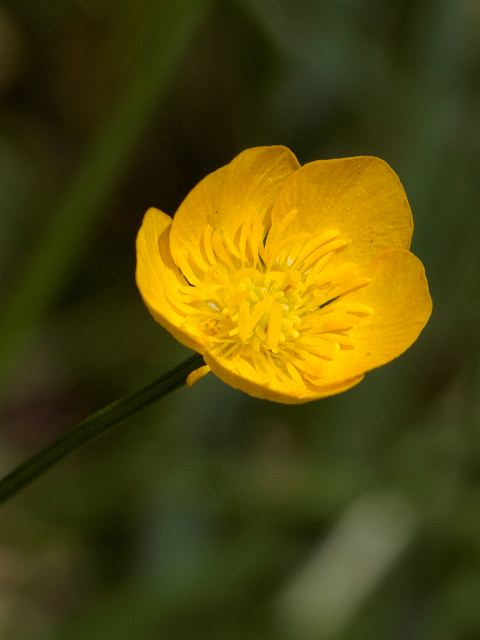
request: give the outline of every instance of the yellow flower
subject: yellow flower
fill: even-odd
[[[284,146],[248,148],[224,167],[208,175],[189,193],[172,219],[157,209],[148,209],[137,239],[137,284],[145,303],[155,319],[185,345],[203,354],[206,365],[190,376],[190,384],[210,370],[226,383],[257,397],[288,403],[299,403],[341,392],[359,383],[367,371],[380,366],[400,355],[415,341],[431,315],[431,301],[422,263],[409,251],[413,227],[411,211],[403,188],[392,168],[376,157],[358,157],[312,162],[300,167],[294,155]]]

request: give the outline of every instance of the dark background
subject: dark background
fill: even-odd
[[[294,408],[251,399],[209,376],[190,390],[182,389],[61,464],[0,510],[0,638],[11,640],[289,639],[300,640],[478,640],[480,636],[480,371],[479,364],[480,286],[480,6],[477,0],[309,0],[167,0],[158,3],[145,0],[4,0],[0,6],[0,468],[4,473],[77,420],[167,370],[187,355],[149,316],[134,286],[134,239],[145,209],[153,204],[172,214],[189,189],[204,175],[250,145],[288,144],[302,161],[359,154],[381,155],[397,170],[408,193],[416,223],[413,249],[426,265],[434,306],[433,317],[418,342],[399,360],[371,374],[357,388],[336,397]]]

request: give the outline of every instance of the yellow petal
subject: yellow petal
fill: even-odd
[[[190,266],[189,256],[200,254],[203,246],[205,229],[220,230],[228,247],[232,248],[237,233],[244,222],[251,221],[252,225],[258,224],[258,219],[263,221],[268,219],[271,207],[287,177],[299,168],[296,158],[288,148],[281,146],[268,146],[247,149],[234,158],[230,163],[208,175],[189,193],[175,214],[171,232],[170,243],[172,255],[176,263],[188,277]],[[204,253],[211,249],[210,241]],[[262,233],[261,227],[256,232]]]
[[[341,254],[343,259],[366,265],[377,254],[390,248],[409,249],[413,228],[412,215],[405,192],[397,176],[387,163],[376,157],[361,156],[350,158],[316,161],[307,164],[288,178],[274,205],[271,219],[279,225],[287,216],[291,218],[286,230],[288,236],[303,230],[318,235],[330,231],[338,231],[342,239],[350,240],[350,244]]]
[[[136,247],[137,253],[136,280],[138,288],[145,303],[154,318],[178,340],[190,348],[201,350],[201,346],[194,336],[181,328],[185,320],[188,310],[182,302],[179,293],[180,287],[188,286],[183,277],[178,272],[169,253],[168,240],[172,221],[170,217],[158,209],[150,208],[146,213],[137,237]]]
[[[349,334],[353,348],[341,351],[329,366],[328,373],[324,380],[325,384],[335,384],[387,363],[400,355],[415,342],[431,315],[432,305],[423,266],[419,259],[408,251],[391,250],[379,255],[368,270],[372,281],[368,285],[348,296],[348,302],[367,305],[373,311],[367,318],[352,329]]]
[[[262,376],[257,369],[250,368],[241,372],[236,368],[234,359],[218,358],[209,353],[205,353],[204,359],[213,373],[225,383],[254,397],[289,404],[299,404],[340,393],[356,385],[363,379],[363,375],[359,375],[332,385],[327,384],[321,387],[297,383],[293,380],[277,380],[274,375]]]

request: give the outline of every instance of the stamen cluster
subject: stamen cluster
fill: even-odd
[[[256,368],[263,359],[274,365],[278,375],[285,375],[302,382],[318,379],[327,362],[332,360],[340,350],[354,348],[348,334],[354,325],[372,312],[367,306],[348,302],[348,293],[366,285],[370,279],[358,276],[356,264],[347,263],[335,265],[333,259],[350,244],[334,229],[315,237],[309,234],[300,233],[287,244],[282,241],[282,227],[274,224],[267,231],[262,227],[252,230],[252,224],[242,224],[230,242],[220,230],[208,229],[203,238],[203,260],[201,265],[191,259],[191,277],[196,281],[183,288],[184,300],[192,307],[187,322],[201,332],[211,351],[222,358],[236,358],[238,362]],[[250,244],[242,243],[242,238],[250,238]]]

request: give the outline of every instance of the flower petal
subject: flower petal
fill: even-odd
[[[236,156],[230,163],[208,175],[189,193],[176,212],[172,227],[170,241],[172,255],[176,263],[186,275],[191,273],[190,254],[199,257],[206,229],[220,230],[230,246],[242,224],[249,220],[254,221],[264,221],[268,216],[273,203],[287,177],[299,168],[299,164],[292,152],[284,146],[268,146],[248,149]],[[202,257],[208,259],[208,254]]]
[[[277,380],[273,371],[267,376],[261,374],[257,369],[241,370],[237,367],[234,359],[219,358],[207,352],[204,356],[205,361],[213,373],[225,383],[250,395],[257,398],[270,400],[287,404],[299,404],[340,393],[356,385],[363,379],[364,375],[358,375],[331,385],[327,384],[320,388],[297,383],[292,380]]]
[[[316,161],[307,164],[288,178],[274,205],[272,212],[272,221],[279,223],[289,215],[290,219],[285,233],[291,235],[302,231],[317,234],[333,230],[339,231],[341,237],[350,241],[349,245],[342,253],[342,259],[350,260],[359,264],[367,264],[376,254],[390,248],[409,249],[413,228],[413,219],[405,192],[397,176],[387,163],[376,157],[360,156],[349,158]]]
[[[368,269],[372,280],[368,285],[348,296],[348,302],[367,305],[373,312],[364,322],[354,327],[349,334],[354,349],[342,350],[329,365],[328,372],[324,379],[326,384],[336,384],[389,362],[400,355],[415,342],[431,315],[432,305],[423,265],[418,258],[408,251],[391,250],[379,255]]]
[[[159,210],[152,207],[146,213],[137,237],[136,245],[137,253],[136,280],[138,288],[145,303],[154,318],[178,340],[188,347],[201,351],[201,345],[191,333],[181,328],[189,311],[183,307],[179,292],[180,288],[188,285],[183,277],[175,266],[169,252],[168,241],[172,220],[168,215]]]

